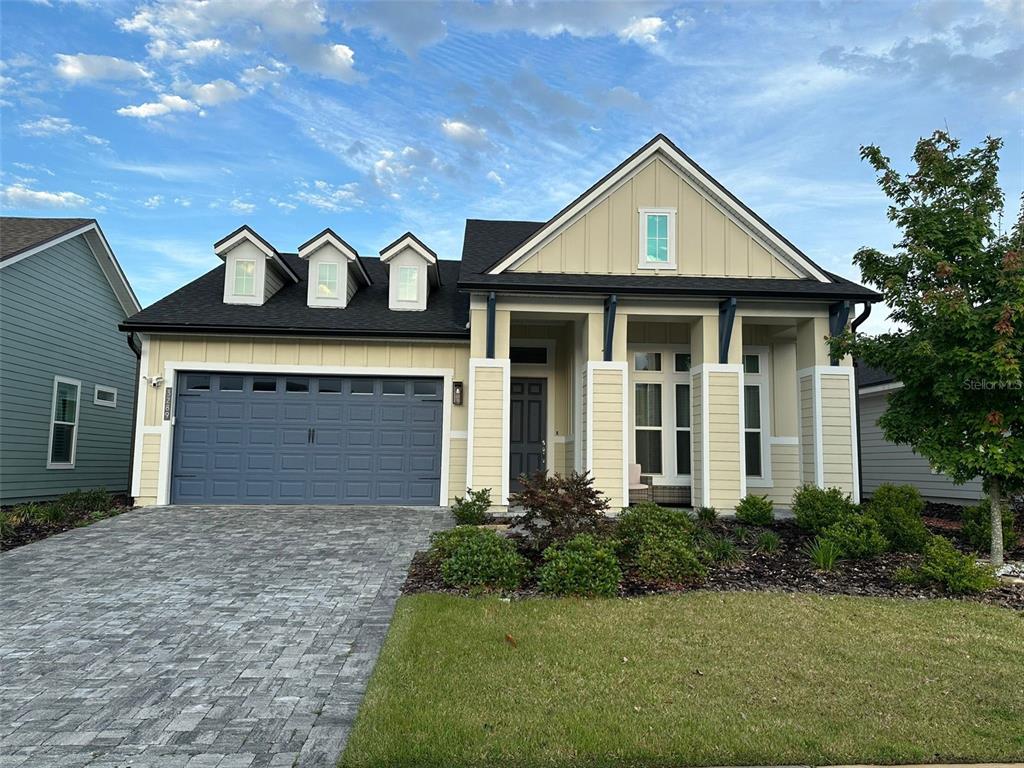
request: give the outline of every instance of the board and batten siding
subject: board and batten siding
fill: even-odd
[[[649,274],[794,278],[798,276],[663,160],[653,158],[547,242],[511,269],[516,272],[595,274]],[[640,208],[674,208],[676,212],[676,267],[672,269],[639,270],[639,212]]]
[[[2,269],[0,279],[0,504],[51,498],[73,490],[104,488],[112,492],[126,492],[129,483],[131,434],[137,360],[117,326],[127,316],[83,236],[74,237]],[[81,381],[77,443],[74,469],[46,469],[55,375]],[[117,388],[116,408],[94,405],[95,385]]]
[[[192,337],[154,334],[146,339],[147,376],[164,377],[167,362],[224,363],[227,370],[233,364],[281,366],[313,366],[331,368],[368,368],[386,376],[389,369],[434,369],[451,370],[454,381],[468,381],[469,345],[465,343],[419,342],[390,341],[386,342],[337,339],[271,339],[240,337]],[[159,430],[163,423],[163,412],[165,387],[148,389],[145,399],[138,504],[156,504],[161,462],[167,458],[162,456]],[[468,422],[468,407],[451,406],[450,434],[443,435],[449,442],[449,500],[464,493],[466,481],[466,433]]]
[[[930,501],[964,504],[976,503],[984,496],[980,478],[961,485],[955,485],[947,475],[933,472],[927,460],[913,451],[910,446],[891,443],[885,439],[878,421],[887,408],[888,392],[860,394],[860,449],[863,483],[862,494],[869,498],[882,483],[914,485],[921,493],[923,498]]]

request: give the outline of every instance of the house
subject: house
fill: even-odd
[[[841,486],[858,498],[854,382],[851,360],[829,360],[825,337],[848,325],[853,303],[876,301],[878,294],[823,270],[660,134],[546,222],[467,220],[461,261],[446,261],[408,232],[370,259],[329,228],[285,253],[244,225],[213,246],[224,264],[121,324],[143,339],[133,493],[141,503],[238,503],[445,504],[468,488],[490,488],[496,505],[504,506],[521,472],[587,470],[615,508],[627,504],[629,465],[638,463],[662,501],[732,508],[748,491],[766,494],[784,506],[802,482]]]
[[[76,489],[105,489],[114,492],[128,492],[138,358],[117,326],[141,308],[99,225],[94,219],[0,217],[0,470],[0,505],[54,497]]]
[[[966,505],[978,503],[984,494],[980,478],[961,485],[955,484],[950,477],[932,469],[927,459],[914,452],[910,446],[894,444],[886,440],[877,422],[885,412],[889,395],[903,386],[888,372],[859,363],[856,367],[859,404],[861,467],[863,494],[868,497],[883,483],[914,485],[919,490],[923,498],[928,501]]]

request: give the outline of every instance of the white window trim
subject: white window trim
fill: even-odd
[[[114,387],[96,384],[94,390],[94,397],[93,404],[102,407],[116,408],[118,390]],[[101,392],[108,392],[113,394],[113,401],[108,401],[102,400],[99,396]]]
[[[419,301],[419,283],[421,270],[418,266],[410,265],[400,265],[398,268],[398,282],[396,290],[396,301],[406,303],[415,303]],[[412,297],[403,297],[402,293],[403,285],[403,275],[411,272],[415,278],[412,285]]]
[[[335,261],[319,261],[316,265],[316,285],[315,290],[316,298],[323,300],[335,300],[339,298],[341,287],[341,265]],[[326,267],[333,267],[335,271],[334,280],[334,292],[323,296],[320,292],[321,278],[321,270]]]
[[[693,450],[693,401],[692,372],[675,372],[675,354],[692,352],[689,345],[673,345],[642,343],[629,343],[627,347],[630,402],[628,417],[628,450],[629,463],[635,463],[636,452],[635,439],[635,403],[632,402],[636,383],[661,383],[662,405],[662,474],[644,473],[654,485],[692,486]],[[690,408],[691,474],[685,475],[677,474],[676,440],[677,424],[675,408],[675,384],[689,384],[691,388]],[[661,354],[662,371],[638,371],[634,369],[635,360],[634,355],[638,352],[657,352]]]
[[[59,470],[66,469],[73,469],[75,465],[77,452],[77,439],[79,434],[80,420],[81,391],[82,381],[55,375],[51,403],[51,413],[46,460],[46,468]],[[54,434],[56,401],[59,384],[71,384],[76,387],[76,401],[74,429],[71,447],[71,462],[51,462]],[[71,422],[60,422],[66,424]]]
[[[677,212],[675,208],[639,208],[639,217],[638,268],[646,270],[675,270],[677,266],[676,235],[676,216]],[[647,260],[647,215],[668,215],[668,262],[651,262]]]
[[[773,486],[771,467],[771,445],[770,380],[771,382],[770,369],[772,362],[768,346],[743,346],[741,355],[756,355],[759,359],[759,374],[746,374],[744,364],[743,387],[750,385],[759,387],[760,419],[761,475],[745,475],[746,486],[761,488]],[[739,449],[745,451],[746,432],[759,430],[748,429],[745,424],[741,425],[744,443]],[[745,388],[741,393],[745,399]]]
[[[254,298],[257,294],[256,290],[258,281],[257,276],[257,263],[255,259],[236,259],[233,264],[232,273],[231,292],[233,296],[240,298]],[[243,264],[252,264],[252,292],[241,292],[237,291],[238,272],[239,268]]]

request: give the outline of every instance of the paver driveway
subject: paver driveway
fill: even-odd
[[[202,768],[245,766],[333,766],[353,720],[392,615],[393,605],[414,550],[424,547],[430,532],[447,524],[448,513],[439,509],[166,507],[142,509],[2,554],[0,609],[0,766],[184,766]]]

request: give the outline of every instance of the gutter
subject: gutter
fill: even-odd
[[[264,336],[285,336],[402,339],[413,338],[466,340],[470,335],[468,329],[461,329],[449,331],[396,331],[373,329],[343,329],[252,326],[133,323],[129,324],[123,323],[118,326],[119,330],[127,332],[168,333],[193,334],[197,333]]]
[[[134,460],[136,440],[136,425],[139,403],[139,396],[138,385],[141,375],[141,359],[142,353],[141,346],[137,348],[135,344],[135,332],[128,331],[126,341],[128,346],[136,356],[136,370],[135,374],[136,390],[133,399],[133,408],[131,418],[131,431],[129,455],[129,470],[127,491],[129,500],[134,504],[134,498],[130,495],[133,487]]]
[[[833,301],[845,299],[855,301],[870,302],[881,299],[880,295],[865,289],[855,292],[809,290],[797,291],[769,291],[738,286],[700,287],[648,286],[609,285],[605,286],[591,286],[574,283],[559,285],[536,283],[506,283],[482,281],[460,281],[457,286],[464,292],[476,290],[527,293],[543,293],[589,295],[604,297],[613,289],[619,296],[717,297],[730,296],[763,299],[829,300]]]

